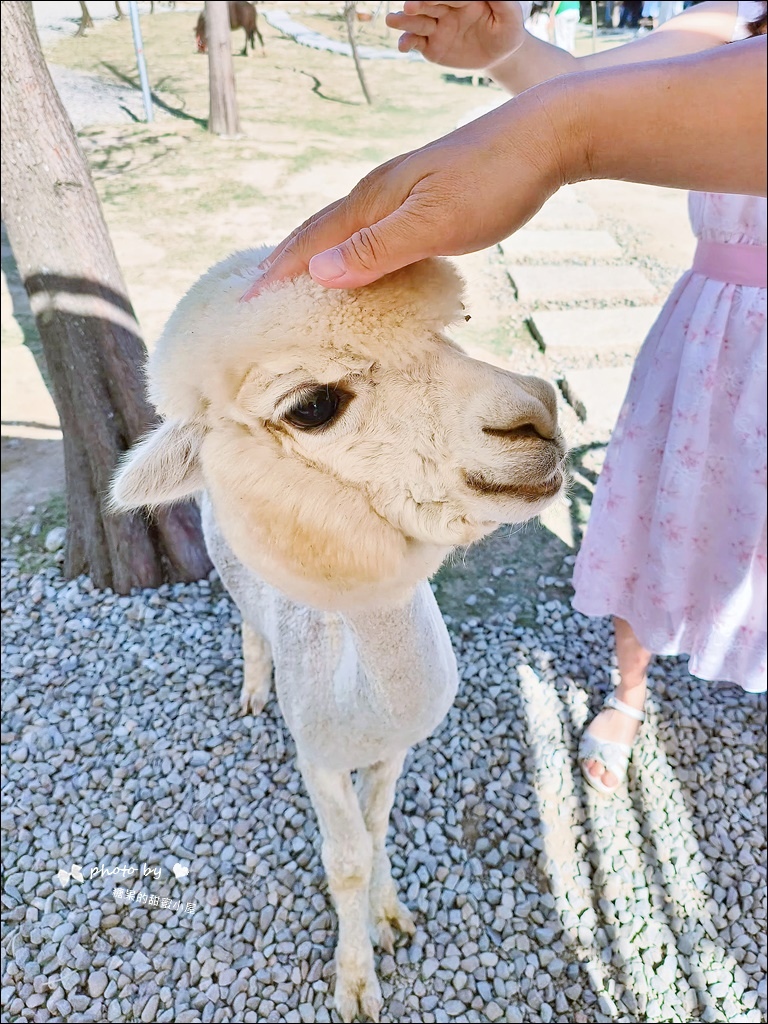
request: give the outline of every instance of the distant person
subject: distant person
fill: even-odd
[[[659,12],[657,18],[657,27],[659,27],[672,18],[676,17],[685,10],[684,0],[662,0],[659,5]]]
[[[549,9],[551,5],[548,3],[537,3],[535,2],[531,4],[531,11],[525,23],[526,30],[535,37],[541,39],[546,42],[550,42],[550,16]]]
[[[550,16],[550,27],[552,28],[555,45],[571,54],[575,52],[576,31],[580,18],[580,0],[556,0],[552,5]]]
[[[621,11],[619,23],[619,28],[635,28],[639,27],[641,14],[643,7],[643,0],[623,0],[621,7]]]
[[[683,12],[685,8],[684,4],[684,0],[652,0],[652,2],[643,2],[641,18],[651,20],[653,29],[658,28],[667,21]]]

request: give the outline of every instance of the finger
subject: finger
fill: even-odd
[[[335,201],[313,215],[296,228],[274,248],[266,258],[258,265],[258,269],[263,272],[240,298],[239,302],[248,301],[259,293],[266,286],[274,281],[290,278],[306,271],[308,259],[304,262],[285,259],[285,263],[281,265],[278,274],[266,277],[266,272],[270,270],[275,263],[282,258],[284,252],[293,246],[298,236],[303,232],[309,232],[315,223],[334,211],[344,200],[340,199]]]
[[[425,13],[434,11],[439,8],[454,9],[458,9],[466,7],[477,0],[407,0],[403,5],[403,13],[410,15]]]
[[[309,262],[312,256],[345,240],[360,227],[359,216],[353,213],[354,208],[346,196],[309,219],[281,244],[279,253],[270,257],[266,269],[243,296],[241,301],[247,301],[261,292],[264,288],[307,272]]]
[[[251,298],[270,285],[296,276],[307,271],[310,259],[316,254],[329,249],[346,240],[387,211],[398,207],[409,196],[410,184],[406,175],[399,189],[392,190],[392,175],[400,165],[408,161],[412,154],[406,153],[394,157],[380,165],[358,183],[349,195],[331,204],[310,218],[277,247],[276,253],[266,259],[266,270],[243,296],[241,302]],[[385,204],[384,208],[379,204],[384,195]],[[387,186],[382,196],[381,183]]]
[[[435,250],[429,241],[430,235],[429,225],[425,225],[417,197],[410,197],[403,205],[380,221],[356,231],[345,241],[312,257],[309,262],[309,271],[314,280],[330,288],[357,288],[372,283],[387,274],[434,254]]]
[[[332,224],[334,220],[326,221],[326,218],[344,204],[348,203],[350,196],[346,196],[334,201],[308,218],[273,249],[269,256],[259,265],[259,269],[268,270],[288,247],[293,247],[298,236],[304,236],[318,229],[321,221]],[[383,177],[390,170],[405,160],[411,153],[406,153],[391,158],[380,165],[357,184],[355,191],[355,207],[360,210],[365,203],[375,191],[374,181]],[[349,223],[347,233],[362,226],[364,221],[357,223]]]
[[[428,41],[426,37],[409,33],[403,33],[398,40],[398,50],[403,53],[407,53],[413,51],[417,51],[423,53]]]
[[[315,213],[296,228],[284,239],[275,247],[260,265],[260,269],[267,269],[278,257],[287,246],[292,243],[296,236],[300,233],[305,231],[315,222],[334,210],[342,202],[344,197],[334,201]]]
[[[400,14],[389,16],[387,23],[390,28],[402,30],[409,34],[427,37],[434,33],[438,26],[438,21],[434,18],[424,15],[420,15],[411,17]]]

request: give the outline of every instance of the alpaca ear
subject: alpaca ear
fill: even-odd
[[[204,485],[200,467],[199,454],[205,432],[200,424],[186,422],[166,421],[131,448],[124,458],[113,479],[108,505],[111,512],[118,513],[142,507],[154,507],[182,500],[203,489]]]
[[[451,261],[443,258],[429,258],[410,265],[383,278],[380,285],[382,293],[397,294],[401,308],[405,308],[414,322],[424,324],[434,330],[441,330],[450,324],[468,319],[463,301],[465,286],[463,278]],[[375,284],[367,288],[376,288]]]

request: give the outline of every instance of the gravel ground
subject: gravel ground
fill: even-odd
[[[2,565],[5,686],[3,736],[3,1002],[8,1021],[335,1021],[331,1003],[335,918],[324,883],[315,818],[295,768],[292,745],[273,700],[260,717],[237,717],[241,667],[237,611],[216,580],[123,597],[95,591],[87,578],[65,583],[54,568],[26,577],[10,557]],[[417,920],[417,934],[378,962],[385,1002],[383,1021],[758,1021],[766,1019],[765,700],[690,680],[683,660],[668,660],[653,672],[651,714],[634,757],[629,789],[607,803],[586,789],[573,765],[577,735],[607,682],[608,629],[552,600],[540,606],[536,628],[516,626],[513,617],[450,623],[464,681],[457,702],[437,734],[412,752],[398,788],[390,835],[394,875]]]
[[[144,122],[146,118],[141,91],[138,84],[117,84],[113,78],[75,70],[49,63],[48,66],[55,85],[74,127],[79,130],[92,125]],[[43,45],[48,46],[62,38],[74,36],[80,21],[81,15],[79,4],[63,0],[45,0],[33,4],[38,34]],[[96,28],[88,31],[97,31],[100,22],[115,21],[115,4],[106,0],[89,0],[88,9]],[[155,120],[162,120],[172,116],[155,102],[153,109]],[[125,4],[124,32],[132,33]],[[143,15],[149,12],[149,3],[139,3],[139,11]],[[161,102],[174,99],[154,90]],[[165,12],[165,8],[158,5],[156,17]]]
[[[97,75],[48,64],[55,85],[74,127],[78,130],[94,125],[144,122],[146,118],[141,91],[129,85],[119,85],[107,78]],[[156,119],[171,117],[155,105],[154,114]]]

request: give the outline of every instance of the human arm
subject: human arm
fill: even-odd
[[[276,249],[267,272],[253,290],[308,270],[318,282],[334,287],[359,287],[405,265],[432,255],[453,255],[475,251],[502,240],[523,225],[562,184],[588,179],[607,178],[708,191],[766,195],[766,38],[761,36],[692,56],[562,76],[530,90],[445,137],[377,168],[345,197],[311,218]],[[643,117],[637,117],[638,96],[643,98]]]
[[[737,4],[723,0],[712,0],[686,10],[650,33],[624,44],[580,57],[576,57],[557,47],[525,32],[521,45],[517,50],[488,69],[493,79],[514,95],[558,75],[690,55],[731,41],[737,17]]]
[[[497,82],[514,95],[557,75],[692,54],[732,40],[738,4],[725,0],[712,0],[690,8],[649,34],[625,44],[579,58],[526,32],[518,2],[489,3],[472,0],[450,3],[407,0],[402,11],[388,15],[386,24],[403,32],[399,42],[400,51],[418,50],[431,62],[453,67],[484,68]]]

